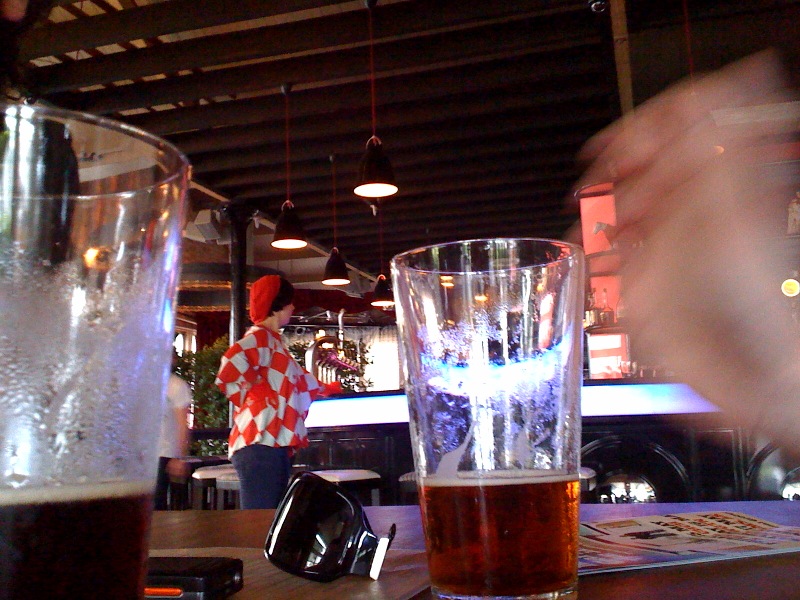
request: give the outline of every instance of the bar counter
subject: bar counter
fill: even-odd
[[[188,511],[155,512],[151,537],[151,555],[214,555],[239,557],[245,561],[244,589],[233,596],[234,600],[245,600],[269,598],[274,600],[369,599],[410,599],[421,600],[431,598],[425,560],[424,542],[418,506],[383,506],[365,508],[375,534],[383,535],[393,522],[397,524],[397,535],[388,554],[379,581],[372,581],[365,577],[348,576],[327,584],[311,582],[282,572],[271,565],[263,556],[263,546],[274,512],[270,510]],[[698,600],[789,600],[800,597],[800,552],[787,554],[645,569],[634,571],[581,576],[579,586],[579,600],[642,600],[647,599]],[[675,503],[610,505],[581,505],[581,521],[588,521],[646,515],[709,510],[747,513],[779,524],[800,526],[800,503],[780,501],[754,502]]]

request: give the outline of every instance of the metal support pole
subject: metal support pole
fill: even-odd
[[[253,210],[243,206],[229,205],[223,209],[230,222],[231,236],[230,261],[231,269],[231,313],[229,329],[229,343],[232,344],[243,337],[245,330],[247,298],[246,283],[247,239],[247,230],[253,215]],[[233,407],[229,404],[229,414],[228,423],[229,427],[233,427]]]
[[[246,329],[245,325],[247,317],[246,309],[247,303],[246,278],[247,242],[247,230],[252,218],[252,209],[248,211],[243,207],[230,207],[228,213],[231,223],[231,313],[229,333],[231,344],[243,337]]]

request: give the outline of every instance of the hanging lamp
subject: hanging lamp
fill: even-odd
[[[291,200],[291,174],[290,167],[289,102],[290,84],[285,84],[280,87],[284,96],[285,110],[285,142],[286,164],[286,199],[282,205],[271,245],[279,249],[299,249],[307,246],[307,238],[300,219]]]
[[[373,9],[377,4],[377,0],[365,0],[369,16],[369,50],[371,97],[372,136],[367,141],[365,153],[360,163],[357,180],[354,189],[356,195],[368,198],[380,198],[392,195],[398,191],[392,166],[383,149],[383,145],[376,133],[376,107],[373,24]]]
[[[329,158],[331,164],[332,182],[332,190],[333,224],[334,243],[325,268],[322,284],[330,286],[341,286],[348,285],[350,282],[348,270],[345,262],[338,249],[336,203],[337,205],[337,189],[336,174],[335,155],[331,154]]]
[[[384,309],[392,308],[395,304],[391,287],[385,275],[382,273],[378,276],[373,293],[373,297],[370,303],[372,306]],[[383,269],[383,225],[382,212],[378,211],[379,223],[379,248],[380,268]]]
[[[389,282],[383,274],[379,274],[373,293],[373,298],[370,304],[375,307],[387,309],[393,307],[395,303],[393,299],[392,291]]]

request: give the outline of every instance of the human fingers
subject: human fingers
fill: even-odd
[[[713,110],[736,108],[747,104],[773,102],[785,89],[784,79],[780,63],[774,53],[764,51],[695,81],[684,81],[661,93],[590,140],[579,154],[579,161],[594,161],[579,182],[578,186],[625,177],[646,165],[677,137],[690,129],[699,121],[707,118]]]
[[[0,0],[0,17],[10,21],[17,22],[22,20],[25,16],[28,4],[28,0]]]
[[[763,150],[754,144],[725,136],[708,118],[699,122],[684,135],[678,137],[645,167],[618,181],[614,189],[618,233],[622,234],[631,228],[638,228],[640,236],[645,236],[672,215],[692,209],[692,205],[697,204],[713,216],[723,220],[728,213],[748,213],[756,209],[765,212],[766,206],[763,202],[764,191],[780,186],[777,173],[767,173],[760,165],[763,158]],[[688,183],[695,190],[693,194],[679,193]]]
[[[743,208],[754,191],[753,181],[764,178],[754,167],[761,158],[755,139],[791,128],[793,114],[800,111],[793,109],[792,103],[773,104],[771,109],[764,105],[748,110],[760,118],[737,119],[733,128],[706,109],[710,101],[697,100],[698,94],[690,94],[674,104],[672,109],[659,112],[650,111],[643,114],[627,135],[630,146],[625,148],[628,168],[617,174],[614,188],[617,216],[616,236],[637,239],[647,236],[652,228],[658,227],[667,214],[681,209],[674,200],[680,196],[672,193],[675,188],[703,173],[710,179],[718,178],[740,181],[740,188],[727,195],[719,194],[719,189],[710,185],[689,201],[696,202],[713,201],[721,205],[737,205]],[[596,162],[600,169],[606,164],[622,164],[623,159],[611,155],[622,151],[617,143],[618,149],[608,148]],[[786,100],[785,91],[777,82],[771,92],[760,100]],[[726,99],[740,101],[750,97],[747,93],[737,94],[730,89],[723,94]],[[734,87],[726,78],[722,78],[728,88]],[[752,68],[737,73],[753,73]],[[749,172],[747,177],[742,177],[742,170]],[[707,91],[709,86],[696,86]],[[759,73],[764,74],[764,69],[755,69]],[[782,113],[785,118],[775,118]]]

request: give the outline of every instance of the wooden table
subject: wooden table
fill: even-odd
[[[172,511],[155,513],[151,541],[151,555],[194,554],[237,556],[245,560],[245,588],[232,598],[239,600],[270,598],[274,600],[293,599],[313,600],[334,598],[361,599],[430,599],[419,509],[415,506],[365,507],[375,534],[384,535],[392,523],[397,523],[397,535],[389,552],[379,581],[349,575],[329,584],[314,583],[286,574],[272,566],[263,556],[263,545],[274,514],[272,510]],[[783,600],[800,599],[800,552],[775,556],[731,560],[580,577],[579,600],[645,600],[649,599],[690,600]],[[605,505],[582,505],[581,520],[586,521],[644,515],[711,510],[743,512],[781,524],[800,526],[800,502],[757,502]]]

